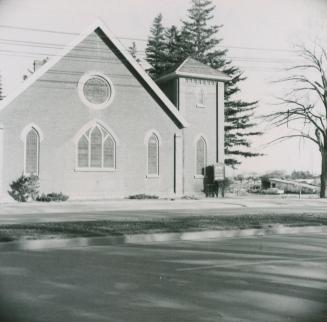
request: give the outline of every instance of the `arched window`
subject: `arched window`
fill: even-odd
[[[148,142],[148,168],[147,166],[149,176],[158,176],[159,174],[159,140],[157,136],[154,133],[149,137]]]
[[[38,175],[39,173],[39,157],[40,143],[40,139],[39,134],[35,128],[31,128],[27,133],[26,135],[25,142],[25,174],[30,175]]]
[[[89,129],[79,138],[77,146],[77,167],[80,169],[114,169],[116,165],[115,166],[115,161],[116,143],[114,139],[106,129],[97,123],[96,125]]]
[[[205,139],[202,137],[200,137],[196,143],[196,175],[199,176],[204,176],[205,174],[205,169],[207,165],[207,145]]]

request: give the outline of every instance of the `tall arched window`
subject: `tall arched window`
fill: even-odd
[[[202,137],[200,137],[196,143],[196,175],[199,176],[204,176],[205,174],[205,169],[207,165],[207,145],[205,139]]]
[[[105,128],[98,124],[89,129],[82,135],[78,141],[77,148],[77,165],[78,169],[114,169],[116,165],[115,166],[115,161],[116,143],[114,139],[111,135]]]
[[[153,133],[149,138],[148,143],[148,168],[147,166],[149,176],[158,176],[159,174],[159,140],[157,136]]]
[[[26,135],[25,142],[25,174],[30,175],[38,175],[39,173],[39,157],[40,143],[40,139],[39,134],[35,128],[31,128],[27,133]]]

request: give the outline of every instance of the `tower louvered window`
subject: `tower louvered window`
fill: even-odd
[[[207,145],[205,139],[202,137],[197,141],[196,146],[196,175],[200,176],[205,175],[205,169],[207,165]]]
[[[38,175],[39,171],[39,150],[40,141],[38,132],[33,128],[31,128],[29,132],[28,132],[26,136],[25,147],[25,174],[30,175]]]
[[[80,138],[78,142],[77,149],[77,165],[79,169],[114,169],[116,165],[115,162],[116,145],[115,141],[108,131],[103,127],[98,124],[93,127],[85,132]]]
[[[203,88],[201,88],[199,93],[199,97],[198,99],[200,104],[204,106],[206,104],[205,99],[205,92]]]
[[[159,142],[158,137],[154,134],[152,134],[149,139],[148,142],[148,175],[151,176],[158,176],[159,174]]]

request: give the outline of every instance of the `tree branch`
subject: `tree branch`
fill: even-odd
[[[282,136],[276,139],[269,142],[268,144],[271,144],[279,141],[283,141],[294,138],[305,138],[312,141],[318,145],[320,149],[319,142],[315,139],[313,138],[309,135],[303,133],[301,134],[297,134]]]

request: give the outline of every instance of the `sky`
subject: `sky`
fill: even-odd
[[[300,61],[296,54],[295,45],[305,45],[311,48],[315,42],[327,47],[327,40],[323,36],[327,30],[327,0],[213,0],[216,5],[214,23],[223,25],[218,35],[223,39],[221,45],[229,50],[228,54],[235,65],[239,66],[247,77],[246,81],[242,82],[240,97],[246,100],[259,100],[255,117],[265,135],[252,139],[253,151],[263,153],[264,156],[244,160],[237,171],[243,173],[256,172],[263,173],[273,169],[296,170],[307,170],[318,174],[320,169],[319,150],[311,143],[295,140],[267,146],[266,144],[281,134],[287,134],[288,129],[277,130],[262,122],[261,116],[276,109],[276,98],[285,90],[273,82],[285,76],[284,68]],[[82,0],[0,0],[0,70],[2,75],[4,95],[7,95],[21,84],[23,76],[31,66],[34,59],[52,55],[84,30],[97,18],[101,18],[127,48],[134,40],[142,56],[151,23],[158,12],[163,14],[165,26],[169,26],[173,24],[180,25],[180,21],[186,17],[186,11],[190,4],[190,0]],[[45,31],[62,31],[57,33]],[[50,43],[51,47],[44,44]]]

